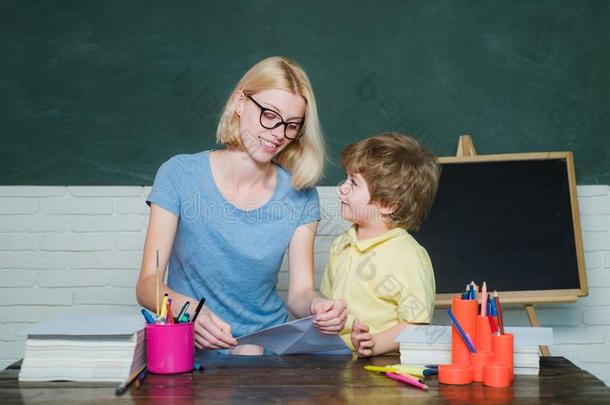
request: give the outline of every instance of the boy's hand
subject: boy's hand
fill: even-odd
[[[364,357],[368,357],[373,355],[373,349],[375,345],[375,341],[373,335],[369,333],[369,326],[365,324],[360,323],[358,319],[354,319],[352,327],[351,338],[352,345],[353,345],[357,354],[360,358]]]
[[[347,305],[345,301],[341,299],[336,300],[332,300],[321,298],[315,298],[311,304],[310,311],[315,317],[313,323],[319,330],[321,333],[332,334],[337,334],[343,329],[348,313]]]

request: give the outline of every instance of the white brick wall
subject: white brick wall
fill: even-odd
[[[60,314],[112,312],[117,313],[132,313],[138,309],[134,288],[139,270],[149,211],[144,201],[150,187],[74,187],[0,186],[0,369],[22,357],[26,330],[40,320]],[[573,304],[539,306],[536,311],[543,326],[552,326],[555,331],[555,345],[551,347],[552,354],[562,355],[596,375],[610,385],[610,186],[578,186],[578,193],[590,295]],[[319,190],[322,209],[322,217],[315,243],[315,282],[319,285],[328,255],[328,246],[335,236],[347,228],[348,224],[340,218],[335,188],[322,186]],[[506,308],[506,324],[528,326],[527,314],[522,308]],[[285,257],[279,277],[278,291],[285,298],[288,283],[287,262]],[[440,309],[436,315],[437,322],[447,324],[446,315]]]
[[[150,187],[66,187],[2,186],[0,193],[0,369],[22,357],[26,330],[38,321],[60,314],[67,316],[76,313],[133,313],[138,309],[134,288],[140,265],[148,212],[144,200]]]

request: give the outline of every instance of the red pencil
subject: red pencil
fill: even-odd
[[[488,318],[492,334],[496,334],[497,330],[497,328],[494,319],[491,315],[488,315]]]
[[[498,321],[500,332],[500,334],[504,334],[504,330],[502,314],[499,298],[497,291],[494,291],[494,298],[496,306]]]

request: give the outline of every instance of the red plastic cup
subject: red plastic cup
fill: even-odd
[[[194,360],[194,323],[180,323],[176,324],[146,324],[146,337],[147,367],[149,372],[160,374],[176,374],[192,371]]]
[[[484,375],[484,366],[493,360],[493,352],[482,352],[480,351],[476,353],[471,353],[471,364],[473,371],[473,375],[472,379],[476,382],[482,382]]]
[[[477,316],[478,304],[477,300],[464,300],[459,297],[455,297],[452,302],[452,312],[464,331],[470,338],[470,339],[476,346],[477,338]],[[470,364],[470,350],[463,340],[454,324],[452,327],[452,364]]]
[[[439,370],[438,379],[440,383],[446,384],[459,385],[468,384],[472,383],[473,370],[471,366],[467,364],[444,364],[439,366]]]
[[[514,353],[514,338],[512,334],[505,334],[501,335],[492,335],[492,346],[494,354],[495,359],[498,363],[503,364],[509,367],[510,371],[510,380],[513,381]]]
[[[477,318],[477,351],[487,352],[492,351],[492,333],[491,328],[488,317],[480,315]]]
[[[491,362],[484,366],[484,372],[483,381],[484,385],[494,387],[508,387],[511,383],[511,379],[512,371],[511,367],[501,363],[497,362]]]

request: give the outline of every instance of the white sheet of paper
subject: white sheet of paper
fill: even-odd
[[[408,325],[394,340],[401,343],[413,343],[440,344],[451,344],[451,326],[429,325]],[[554,344],[553,329],[548,327],[505,327],[505,332],[514,334],[514,346],[519,346],[534,345],[532,346],[545,345],[549,346]]]
[[[351,355],[351,351],[342,338],[337,335],[329,335],[321,333],[313,324],[314,315],[309,317],[300,319],[265,329],[246,335],[237,338],[238,344],[252,344],[262,346],[276,354],[315,354],[338,355]]]
[[[145,328],[145,321],[141,314],[110,315],[108,314],[72,314],[58,317],[40,322],[27,331],[28,336],[53,336],[57,335],[88,336],[118,336],[131,335]]]

